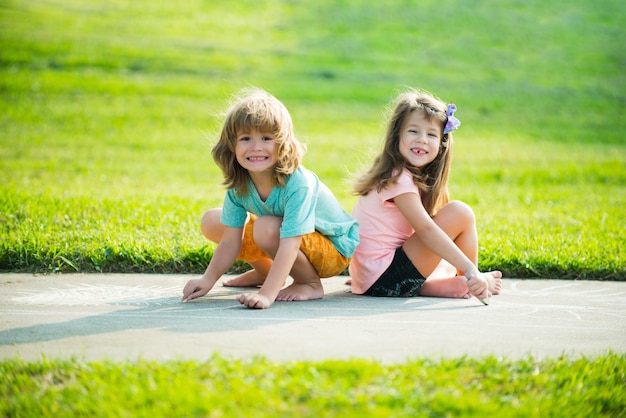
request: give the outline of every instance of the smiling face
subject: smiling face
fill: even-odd
[[[429,119],[423,111],[411,111],[406,117],[402,124],[399,141],[399,151],[407,163],[415,167],[421,168],[432,162],[438,155],[442,137],[443,136],[442,123],[436,119]]]
[[[252,129],[248,132],[242,132],[237,135],[235,147],[235,155],[238,163],[252,176],[259,174],[271,174],[278,161],[277,142],[273,134]]]

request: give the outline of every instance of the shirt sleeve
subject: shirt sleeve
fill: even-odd
[[[280,232],[280,238],[286,238],[303,235],[314,232],[316,227],[316,207],[318,199],[319,187],[319,182],[316,176],[301,168],[289,177],[287,184],[284,190],[284,211],[283,220]]]
[[[407,193],[414,193],[419,195],[419,190],[417,186],[413,181],[412,175],[409,172],[405,171],[398,177],[397,182],[382,190],[379,194],[380,199],[382,200],[384,205],[393,204],[392,202],[389,202],[399,195]]]
[[[224,200],[220,221],[224,225],[229,227],[238,228],[244,227],[247,217],[247,212],[236,195],[234,190],[227,190]]]
[[[280,232],[280,238],[286,238],[304,235],[315,231],[315,217],[316,195],[315,187],[300,186],[290,192],[286,198],[284,216]]]

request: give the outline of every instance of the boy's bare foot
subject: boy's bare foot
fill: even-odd
[[[494,295],[499,295],[502,289],[502,273],[496,270],[490,272],[482,273],[483,277],[487,280],[489,291]]]
[[[317,282],[318,283],[294,283],[280,291],[276,299],[279,301],[303,301],[323,298],[324,290],[321,283]]]
[[[257,271],[253,269],[246,272],[235,278],[222,282],[222,285],[228,287],[257,287],[262,285],[265,280],[265,276],[261,275]]]
[[[345,285],[351,285],[352,281],[352,279],[350,278],[345,281]]]

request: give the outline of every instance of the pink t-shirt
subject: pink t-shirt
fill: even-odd
[[[351,260],[349,270],[352,280],[352,292],[356,294],[362,294],[371,287],[384,271],[390,266],[396,251],[414,232],[413,228],[392,200],[399,195],[407,193],[415,193],[419,195],[419,190],[413,181],[411,174],[405,170],[399,177],[396,183],[378,192],[372,190],[368,195],[360,197],[353,210],[352,215],[359,222],[360,242]]]

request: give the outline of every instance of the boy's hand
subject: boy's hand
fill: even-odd
[[[185,302],[205,295],[212,288],[214,283],[207,279],[202,278],[200,279],[195,279],[188,281],[183,290],[183,296],[182,301]]]
[[[271,301],[265,296],[259,293],[244,293],[239,296],[238,299],[239,302],[249,308],[264,309],[268,308],[272,305],[272,301]]]

